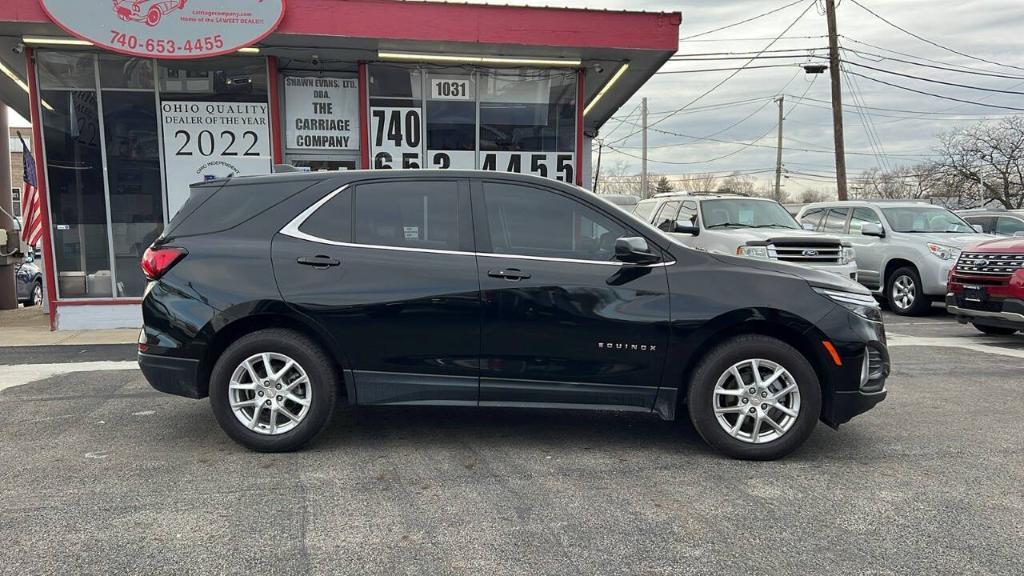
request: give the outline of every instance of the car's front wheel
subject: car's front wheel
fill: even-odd
[[[820,415],[821,391],[817,374],[806,358],[793,347],[777,339],[759,335],[748,335],[735,338],[718,345],[702,358],[693,374],[687,396],[689,414],[696,429],[708,443],[730,457],[754,460],[772,460],[787,455],[802,445],[812,432]]]
[[[213,412],[223,430],[234,440],[251,449],[266,452],[281,452],[295,450],[308,442],[326,426],[333,412],[338,382],[334,367],[328,356],[317,344],[301,334],[284,329],[267,329],[248,334],[230,345],[218,359],[211,374],[210,399]]]
[[[896,270],[888,278],[886,295],[891,310],[898,315],[911,316],[919,316],[924,314],[931,308],[931,299],[923,291],[923,285],[919,274],[914,267],[904,267]]]

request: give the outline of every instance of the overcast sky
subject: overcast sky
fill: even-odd
[[[832,153],[800,152],[792,148],[832,150],[831,113],[826,102],[831,98],[827,73],[813,81],[795,66],[804,60],[760,60],[762,64],[793,63],[791,67],[744,71],[692,107],[758,98],[762,101],[704,112],[679,114],[659,124],[656,128],[694,136],[708,136],[750,116],[747,120],[713,137],[738,142],[758,141],[764,148],[694,140],[652,132],[649,159],[698,164],[678,165],[650,162],[650,171],[671,174],[705,171],[774,170],[778,107],[769,98],[784,91],[786,95],[785,147],[784,162],[788,171],[827,175],[835,173]],[[1021,78],[1006,79],[955,73],[891,61],[871,62],[867,56],[857,59],[877,68],[952,82],[1006,90],[1024,91],[1024,0],[858,0],[883,17],[919,35],[956,50],[1022,69],[996,66],[958,56],[922,42],[888,26],[849,0],[841,0],[836,13],[843,46],[877,53],[881,51],[854,43],[851,39],[953,65]],[[855,77],[858,102],[844,78],[843,103],[904,110],[946,113],[924,117],[894,112],[870,111],[870,118],[886,157],[876,158],[859,112],[848,107],[845,117],[848,168],[853,174],[867,168],[918,163],[932,155],[938,133],[991,116],[1014,112],[958,103],[920,95]],[[576,7],[683,12],[682,38],[730,24],[787,4],[790,0],[721,0],[671,2],[660,0],[547,0],[522,4],[559,4]],[[791,24],[808,4],[800,3],[771,16],[680,44],[679,54],[758,51]],[[657,75],[616,115],[627,116],[646,95],[651,113],[678,109],[731,73],[725,72]],[[860,68],[850,68],[855,71],[920,90],[984,103],[1024,108],[1024,96],[1000,94],[933,84]],[[787,34],[774,48],[821,48],[827,45],[825,17],[813,6]],[[745,60],[727,60],[718,62],[669,62],[662,70],[739,67]],[[806,188],[835,188],[824,179],[791,174],[785,189],[796,193]],[[614,130],[616,121],[607,123],[601,132],[612,142],[633,131],[631,123]],[[640,137],[619,143],[625,153],[639,154]],[[639,171],[639,160],[612,153],[604,161],[620,159]],[[704,161],[737,152],[719,161]]]
[[[757,64],[789,64],[785,67],[744,71],[698,102],[692,108],[758,98],[755,102],[704,111],[685,111],[656,125],[656,129],[741,143],[757,142],[761,147],[697,140],[652,131],[649,141],[650,172],[678,175],[694,172],[769,171],[774,170],[777,106],[770,101],[778,94],[786,94],[785,148],[786,190],[795,193],[807,188],[833,188],[828,179],[833,172],[831,116],[827,103],[830,97],[828,75],[806,76],[796,65],[817,59],[769,59]],[[881,53],[854,40],[955,66],[1019,77],[1006,79],[942,71],[888,60],[873,63],[866,54],[857,60],[874,67],[956,83],[1024,92],[1024,0],[858,0],[885,18],[935,42],[969,54],[1022,69],[1002,67],[962,57],[924,43],[888,26],[849,0],[839,0],[838,25],[844,47]],[[936,99],[855,77],[855,94],[844,79],[844,103],[943,114],[919,115],[872,110],[869,117],[885,155],[877,157],[858,109],[847,108],[845,118],[849,170],[854,174],[867,168],[919,163],[933,153],[937,135],[954,127],[1014,112]],[[727,25],[787,4],[791,0],[720,0],[671,2],[666,0],[511,0],[507,3],[653,11],[682,11],[682,38]],[[680,44],[679,54],[759,51],[796,19],[810,0],[761,19]],[[624,117],[637,108],[640,97],[647,96],[652,123],[663,117],[659,113],[679,109],[731,73],[715,72],[658,75],[616,114]],[[997,105],[1024,108],[1024,97],[932,84],[859,67],[852,70],[919,90]],[[826,21],[815,6],[810,9],[773,48],[819,48],[815,54],[826,55]],[[639,172],[639,161],[626,154],[639,155],[639,135],[616,144],[625,154],[605,151],[604,162],[624,161],[630,171]],[[745,60],[725,60],[713,62],[669,62],[663,71],[738,67]],[[633,132],[633,116],[623,125],[612,119],[601,131],[610,143]],[[774,177],[767,173],[756,176],[766,182]]]

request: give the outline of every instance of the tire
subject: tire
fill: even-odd
[[[243,336],[226,348],[215,364],[210,379],[210,401],[213,412],[222,429],[239,444],[258,452],[286,452],[298,449],[318,435],[329,422],[334,408],[339,382],[333,363],[319,345],[300,333],[283,329],[265,329]],[[268,357],[271,361],[271,371],[263,368]],[[277,380],[267,372],[281,372]],[[288,359],[294,362],[290,369],[286,369]],[[298,404],[293,399],[306,401],[308,405]],[[307,383],[301,384],[303,373]],[[255,404],[263,402],[258,411]],[[296,388],[287,390],[293,382]],[[233,409],[232,401],[238,402]],[[237,383],[232,387],[233,377]]]
[[[701,359],[692,375],[687,397],[689,414],[694,427],[706,442],[729,457],[747,460],[773,460],[788,455],[802,445],[813,431],[820,416],[821,404],[821,390],[817,374],[807,359],[793,347],[778,339],[759,335],[747,335],[734,338],[716,346]],[[759,389],[753,377],[751,361],[757,361],[762,378],[781,367],[788,375],[782,375],[765,389]],[[744,378],[743,390],[756,389],[753,397],[716,393],[719,383],[724,380],[722,392],[732,392],[731,386],[735,384],[732,368],[738,366],[738,373]],[[797,417],[786,415],[771,404],[771,398],[754,407],[763,392],[772,394],[792,387],[797,391],[780,397],[778,406],[784,406]],[[756,417],[766,415],[783,428],[783,432],[761,423],[767,430],[755,439],[753,427],[757,421],[748,414],[751,407],[757,412]],[[716,414],[716,403],[736,403],[723,409],[739,409],[722,415]],[[735,434],[725,429],[739,422],[739,429]]]
[[[885,295],[891,311],[898,315],[905,316],[920,316],[926,314],[931,308],[931,299],[923,293],[923,287],[919,274],[915,268],[908,266],[897,269],[886,279],[886,290]]]
[[[42,285],[40,281],[34,282],[28,298],[25,302],[25,306],[36,306],[42,304],[42,300],[43,296],[42,291]]]
[[[1016,333],[1018,329],[1011,328],[992,326],[975,323],[971,323],[975,328],[981,332],[988,335],[1011,335]]]

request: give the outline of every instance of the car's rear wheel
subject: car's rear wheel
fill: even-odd
[[[811,434],[820,415],[821,393],[818,377],[808,360],[793,347],[777,339],[759,335],[747,335],[732,339],[717,346],[702,358],[693,374],[687,397],[690,417],[699,434],[712,446],[734,459],[771,460],[787,455],[800,446]]]
[[[923,285],[918,272],[912,267],[903,267],[894,271],[888,278],[886,294],[891,310],[898,315],[911,316],[919,316],[924,314],[931,308],[931,300],[923,291]]]
[[[276,452],[295,450],[308,442],[326,427],[333,411],[338,383],[334,367],[328,356],[316,343],[299,333],[281,329],[268,329],[246,335],[230,345],[218,359],[211,374],[210,401],[217,420],[227,434],[242,445],[257,451]]]
[[[36,281],[33,285],[28,302],[27,302],[29,306],[37,306],[42,304],[43,297],[42,286],[41,282]]]
[[[990,335],[1011,335],[1017,332],[1017,329],[1004,327],[1000,327],[981,324],[976,323],[972,323],[975,328],[985,334]]]

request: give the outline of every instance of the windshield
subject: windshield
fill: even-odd
[[[913,206],[915,207],[898,207],[882,208],[883,213],[893,231],[905,233],[971,233],[975,230],[965,221],[945,208],[937,207]]]
[[[723,228],[727,227],[744,228],[775,228],[800,229],[800,225],[781,205],[772,201],[749,199],[721,199],[702,201],[703,220],[705,228]]]

